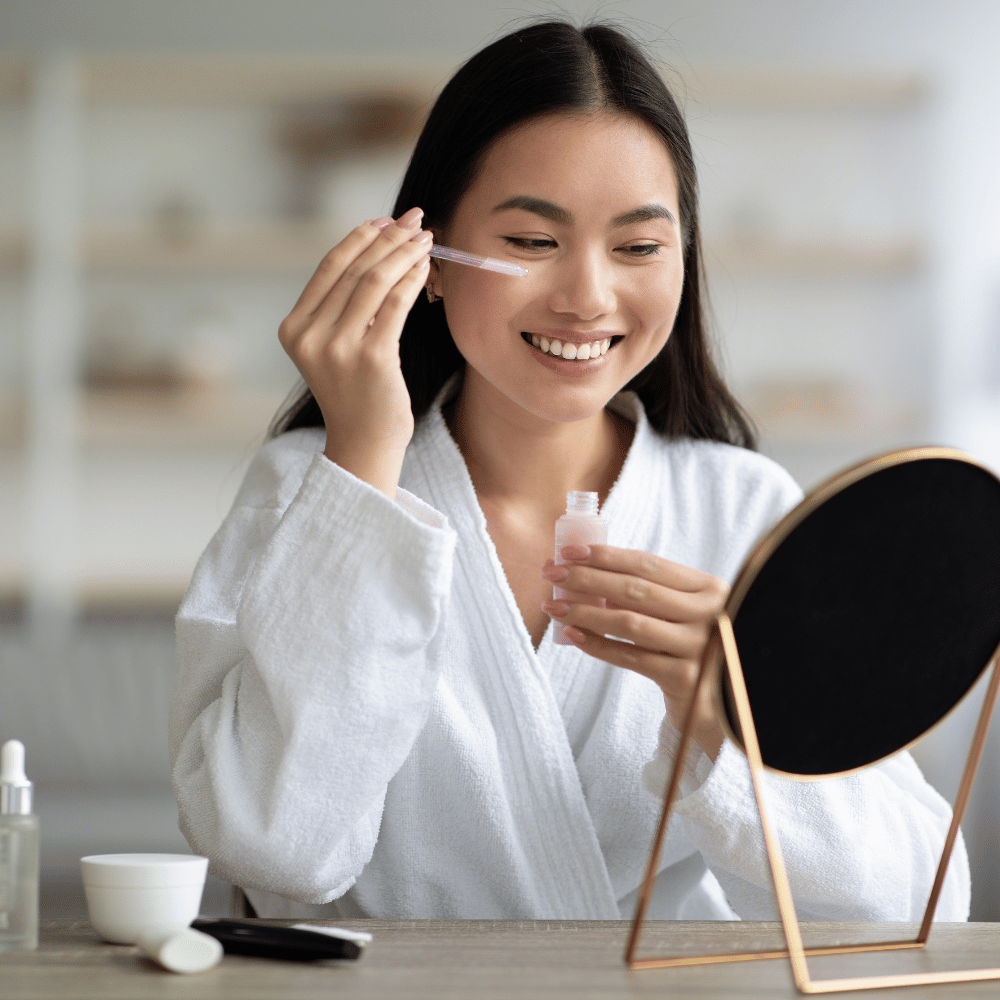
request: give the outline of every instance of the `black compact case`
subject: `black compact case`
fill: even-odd
[[[258,920],[198,919],[191,924],[192,928],[214,937],[221,943],[226,954],[238,954],[265,958],[296,961],[311,961],[337,959],[358,959],[363,949],[357,942],[325,933],[299,928],[266,924]]]

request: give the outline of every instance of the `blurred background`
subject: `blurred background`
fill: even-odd
[[[687,111],[701,171],[703,220],[715,323],[723,368],[762,429],[762,447],[807,487],[880,449],[927,443],[955,445],[1000,468],[1000,9],[993,0],[625,0],[600,4],[429,0],[411,4],[389,0],[4,0],[0,5],[0,738],[25,741],[43,829],[43,914],[83,913],[77,860],[91,851],[189,850],[177,829],[166,754],[166,721],[173,662],[173,615],[199,554],[226,512],[248,461],[297,375],[277,344],[276,329],[326,249],[358,221],[387,211],[428,103],[459,62],[524,19],[549,14],[616,19],[648,45]],[[1000,735],[993,733],[964,829],[973,861],[973,918],[1000,920]],[[976,710],[974,696],[916,749],[924,773],[950,800],[957,786]],[[203,909],[225,912],[228,887],[212,881]]]

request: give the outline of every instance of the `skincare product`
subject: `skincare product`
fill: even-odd
[[[561,553],[563,547],[571,545],[588,546],[592,544],[607,544],[608,521],[598,514],[598,494],[594,492],[568,492],[567,497],[567,509],[565,514],[557,520],[555,527],[555,563],[560,564],[564,563]],[[553,592],[554,599],[564,599],[576,603],[604,607],[604,600],[590,595],[573,593],[555,585]],[[574,645],[565,635],[565,626],[560,620],[553,619],[553,640],[556,644]]]
[[[227,954],[237,954],[294,961],[308,961],[338,959],[357,959],[373,937],[370,933],[347,930],[342,928],[305,924],[297,924],[290,927],[275,927],[254,919],[198,919],[191,927],[218,940]]]
[[[5,742],[0,753],[0,952],[36,950],[38,942],[39,866],[39,826],[37,816],[32,814],[32,784],[26,777],[24,768],[25,747],[18,739]]]
[[[88,856],[81,859],[81,869],[90,922],[104,940],[116,943],[135,944],[139,936],[152,928],[179,931],[188,927],[198,914],[209,861],[203,856],[163,854],[117,854]]]

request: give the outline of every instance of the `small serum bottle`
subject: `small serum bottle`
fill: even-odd
[[[0,953],[35,950],[38,942],[39,868],[39,827],[37,815],[32,814],[32,783],[25,777],[23,744],[16,739],[3,744],[0,754]]]
[[[565,514],[557,520],[555,527],[555,564],[565,563],[560,553],[565,546],[576,545],[607,544],[608,521],[598,514],[598,492],[574,492],[567,493],[567,509]],[[554,585],[553,596],[556,600],[565,599],[581,604],[604,607],[604,598],[596,598],[590,595],[571,592]],[[553,642],[562,645],[574,645],[565,635],[565,626],[560,620],[553,619]]]

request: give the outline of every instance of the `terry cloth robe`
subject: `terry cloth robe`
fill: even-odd
[[[266,444],[255,458],[230,512],[199,562],[177,620],[178,663],[170,721],[170,752],[181,827],[193,850],[210,858],[212,874],[243,887],[260,915],[390,918],[615,919],[631,918],[661,805],[642,778],[658,793],[677,738],[654,682],[552,642],[551,625],[536,653],[505,578],[463,460],[440,414],[447,387],[409,444],[396,502],[324,458],[322,430],[296,430]],[[949,809],[905,752],[875,770],[809,784],[769,777],[770,803],[802,919],[914,920],[922,913],[950,817]],[[749,549],[801,496],[786,472],[756,453],[717,443],[666,439],[652,431],[635,396],[621,393],[611,405],[635,423],[634,441],[605,507],[611,545],[652,552],[732,581]],[[771,918],[776,914],[745,757],[727,742],[714,764],[700,751],[687,762],[684,790],[668,832],[650,918]],[[970,879],[964,845],[958,843],[936,915],[943,920],[967,919]]]

